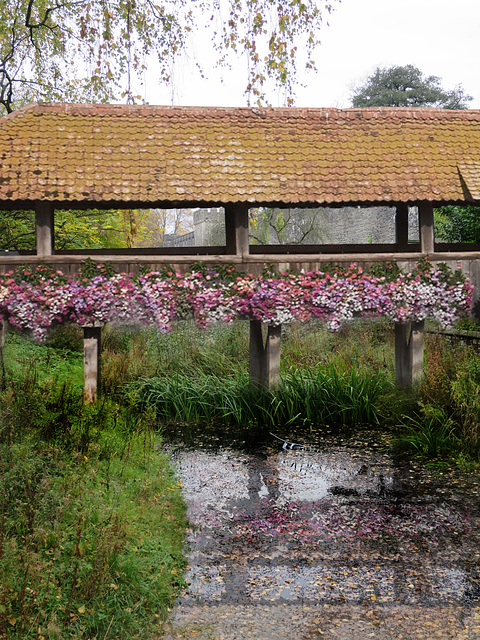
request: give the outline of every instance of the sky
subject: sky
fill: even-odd
[[[333,1],[333,8],[320,34],[321,43],[314,57],[318,69],[317,73],[302,74],[301,79],[305,87],[297,90],[295,106],[348,108],[353,87],[360,85],[378,67],[412,64],[426,74],[440,77],[442,88],[451,89],[460,84],[475,99],[469,104],[470,108],[480,109],[480,0],[354,0]],[[231,70],[207,69],[207,79],[202,79],[195,71],[191,61],[185,60],[176,66],[173,87],[160,89],[149,79],[146,84],[145,97],[150,104],[170,104],[190,106],[246,106],[246,99],[242,92],[243,71],[240,65]],[[209,43],[198,40],[195,45],[199,59],[206,59],[205,68],[213,65],[213,57],[209,57]],[[270,94],[269,99],[273,106],[283,106],[279,96]]]

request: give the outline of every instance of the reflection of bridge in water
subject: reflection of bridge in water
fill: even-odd
[[[260,638],[282,640],[293,638],[363,639],[370,638],[420,638],[477,637],[480,630],[478,509],[471,509],[472,497],[478,495],[478,479],[469,487],[459,488],[458,479],[433,477],[418,465],[400,463],[383,451],[386,443],[379,443],[379,433],[357,433],[355,439],[329,440],[314,430],[304,438],[323,438],[320,445],[307,445],[302,449],[285,449],[272,437],[264,447],[246,452],[229,448],[186,450],[176,445],[172,457],[182,484],[192,528],[189,537],[189,564],[186,589],[177,604],[165,639],[173,640],[187,633],[203,638]]]

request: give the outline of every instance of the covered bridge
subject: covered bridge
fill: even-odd
[[[480,245],[437,244],[434,237],[433,208],[447,204],[480,204],[480,111],[388,108],[351,109],[241,108],[200,108],[109,105],[32,104],[0,119],[0,206],[3,210],[34,209],[36,216],[36,251],[0,255],[0,266],[29,263],[48,263],[72,269],[88,257],[95,261],[116,263],[120,269],[130,269],[137,264],[190,264],[200,260],[212,263],[234,263],[249,270],[265,263],[312,269],[324,262],[372,262],[397,260],[402,266],[411,266],[428,253],[433,261],[445,261],[464,270],[476,285],[479,280]],[[225,207],[226,246],[205,247],[67,251],[55,251],[54,210],[156,208]],[[396,238],[391,244],[248,246],[248,209],[261,206],[307,207],[380,204],[396,206]],[[420,241],[412,244],[408,237],[408,206],[418,206]],[[415,339],[404,336],[398,339],[412,345]],[[416,358],[406,351],[411,369]],[[271,334],[270,356],[275,351]]]

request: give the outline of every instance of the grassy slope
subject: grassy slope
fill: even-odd
[[[160,439],[147,425],[132,420],[121,406],[110,402],[90,408],[83,406],[78,390],[82,374],[82,354],[70,354],[10,336],[5,352],[8,386],[1,399],[2,424],[0,431],[0,531],[0,636],[11,639],[74,638],[111,638],[150,638],[158,632],[178,589],[183,571],[182,549],[186,524],[184,506],[180,489],[160,448]],[[70,379],[71,385],[55,382]]]

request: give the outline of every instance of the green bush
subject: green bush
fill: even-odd
[[[478,356],[472,353],[464,362],[462,367],[459,367],[456,376],[451,382],[451,393],[452,403],[458,421],[461,426],[459,434],[462,440],[466,443],[474,450],[480,450],[480,360]]]

